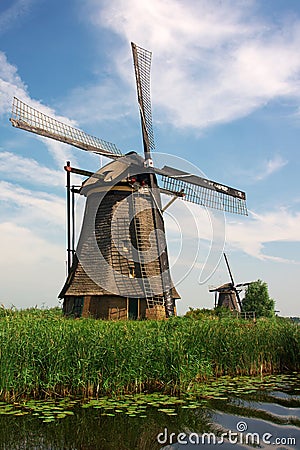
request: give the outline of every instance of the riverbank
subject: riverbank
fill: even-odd
[[[66,396],[70,395],[87,397],[121,393],[159,391],[173,394],[188,389],[192,384],[213,376],[228,375],[256,375],[266,373],[281,373],[287,371],[297,371],[300,367],[300,327],[284,319],[261,319],[256,322],[240,320],[235,318],[206,318],[199,320],[179,317],[165,321],[128,321],[112,322],[89,319],[76,320],[63,318],[59,310],[44,310],[33,309],[25,311],[0,310],[0,399],[10,401],[23,397],[43,398],[51,396]]]

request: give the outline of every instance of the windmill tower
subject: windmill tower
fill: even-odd
[[[224,307],[228,308],[233,311],[235,311],[239,313],[242,312],[242,302],[240,296],[240,294],[243,289],[251,284],[251,282],[235,284],[226,254],[224,252],[224,256],[225,262],[227,267],[231,282],[222,285],[216,288],[209,289],[209,292],[215,292],[215,307]]]
[[[161,193],[167,194],[173,197],[170,203],[178,197],[200,205],[240,214],[247,214],[244,192],[198,176],[167,166],[160,168],[154,167],[151,154],[155,147],[153,134],[150,91],[150,79],[151,53],[132,43],[132,49],[142,132],[144,155],[140,156],[134,152],[124,154],[112,143],[90,136],[83,132],[60,122],[32,108],[17,98],[14,99],[11,121],[13,126],[69,144],[84,150],[108,157],[113,160],[95,173],[66,166],[68,180],[72,172],[88,176],[78,192],[86,197],[86,205],[82,228],[76,252],[72,251],[68,237],[68,263],[69,271],[67,279],[59,297],[63,298],[65,314],[113,319],[128,318],[158,318],[169,317],[176,314],[175,301],[179,296],[171,280],[164,225]]]

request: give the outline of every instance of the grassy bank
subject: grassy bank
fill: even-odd
[[[280,372],[299,369],[300,339],[300,327],[285,320],[259,320],[255,323],[236,319],[211,319],[195,320],[187,318],[176,318],[167,321],[117,322],[99,321],[91,319],[64,319],[58,310],[34,310],[15,312],[3,309],[0,314],[0,398],[10,400],[23,396],[41,397],[51,395],[96,395],[147,390],[162,390],[173,393],[179,390],[186,390],[191,383],[210,377],[224,374],[245,375]]]

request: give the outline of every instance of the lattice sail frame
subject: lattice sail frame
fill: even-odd
[[[152,120],[151,99],[150,85],[151,63],[152,54],[151,52],[140,47],[133,43],[131,43],[132,48],[134,65],[137,88],[139,106],[142,124],[144,143],[146,146],[145,152],[149,153],[155,148],[153,128]]]
[[[15,97],[13,100],[11,123],[15,127],[60,141],[77,147],[83,150],[89,151],[112,158],[122,156],[121,151],[112,143],[90,135],[80,130],[65,124],[31,107],[22,101]]]
[[[171,195],[175,195],[182,192],[180,196],[185,200],[199,205],[232,213],[243,215],[248,215],[246,204],[246,196],[244,192],[215,182],[210,180],[206,179],[171,168],[166,167],[161,170],[157,170],[157,174],[160,175],[159,184],[162,192]],[[188,180],[182,178],[190,178],[189,182]],[[166,172],[172,172],[167,175]]]

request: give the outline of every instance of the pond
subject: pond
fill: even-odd
[[[260,378],[238,377],[225,377],[192,387],[189,392],[177,397],[155,393],[130,395],[114,398],[103,397],[99,399],[90,399],[83,402],[76,399],[59,399],[55,401],[22,401],[10,405],[0,402],[0,449],[7,450],[96,450],[151,450],[162,449],[166,450],[204,448],[215,446],[225,449],[265,448],[280,449],[293,449],[300,448],[300,374],[293,374]]]

